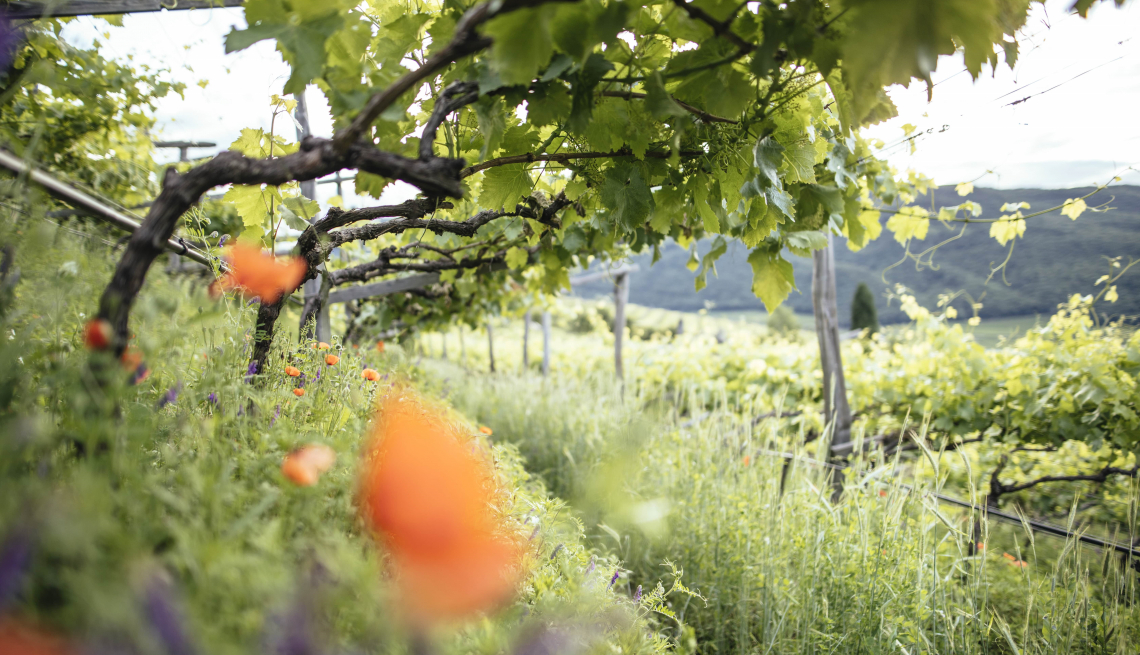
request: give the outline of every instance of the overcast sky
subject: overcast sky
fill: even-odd
[[[1049,0],[1044,7],[1036,5],[1022,36],[1022,54],[1013,72],[1003,65],[973,82],[958,57],[943,57],[936,72],[933,100],[927,103],[925,84],[894,88],[890,93],[899,108],[899,117],[865,131],[889,145],[885,154],[901,171],[912,167],[946,185],[975,179],[977,186],[1063,188],[1105,182],[1130,164],[1140,168],[1140,126],[1135,109],[1140,105],[1140,0],[1119,9],[1102,2],[1085,21],[1064,11],[1072,0]],[[161,139],[211,141],[224,149],[244,127],[270,127],[270,94],[279,93],[290,72],[270,42],[262,42],[242,52],[225,55],[223,39],[233,26],[245,25],[240,9],[213,9],[126,15],[122,29],[88,17],[72,22],[65,33],[74,43],[86,45],[98,38],[111,56],[122,58],[132,53],[137,61],[171,69],[171,76],[188,84],[185,101],[174,96],[161,102],[157,113]],[[314,134],[330,135],[331,121],[321,93],[312,87],[307,94]],[[903,138],[902,125],[910,123],[923,132],[913,156],[906,144],[890,148]],[[318,193],[323,200],[334,193],[333,185],[323,185]],[[1140,172],[1125,173],[1125,181],[1140,185]],[[293,137],[294,127],[278,122],[277,129]],[[346,192],[349,206],[359,201]],[[209,81],[204,89],[196,85],[199,80]]]

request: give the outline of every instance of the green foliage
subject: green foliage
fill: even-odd
[[[594,543],[620,554],[630,564],[632,581],[647,586],[671,580],[658,564],[664,559],[684,568],[684,581],[701,599],[678,598],[670,605],[678,618],[693,628],[697,653],[803,652],[870,653],[929,652],[960,654],[1007,652],[1011,644],[1021,653],[1127,653],[1136,639],[1136,577],[1115,558],[1070,542],[988,522],[980,555],[974,552],[970,513],[930,500],[925,491],[944,491],[969,497],[968,488],[941,489],[938,475],[925,474],[911,491],[893,477],[889,462],[866,462],[844,475],[844,496],[832,501],[827,473],[811,465],[795,431],[782,430],[773,418],[758,426],[734,404],[716,405],[710,413],[700,401],[716,394],[692,386],[658,405],[653,388],[627,382],[623,392],[601,375],[579,376],[565,373],[551,380],[504,375],[481,378],[478,384],[448,385],[453,403],[494,427],[496,440],[518,445],[528,464],[599,527],[591,533]],[[438,379],[454,377],[459,371],[440,364],[431,369]],[[788,465],[772,453],[787,448],[802,458]],[[946,467],[959,458],[949,453],[934,456]]]
[[[861,282],[857,287],[852,302],[851,317],[851,329],[856,330],[867,330],[870,335],[879,331],[879,326],[874,295],[866,284]]]
[[[324,350],[279,345],[252,384],[245,378],[253,310],[240,301],[218,302],[208,298],[201,284],[152,271],[135,310],[138,347],[151,374],[137,385],[129,385],[120,364],[83,347],[86,302],[110,274],[113,254],[102,231],[72,234],[28,211],[7,212],[0,226],[0,241],[12,247],[20,277],[0,280],[0,437],[0,549],[30,536],[32,561],[22,581],[4,569],[6,590],[4,620],[33,622],[87,649],[113,642],[115,650],[161,652],[163,630],[177,621],[194,649],[219,654],[259,652],[285,642],[324,652],[401,652],[409,647],[382,549],[362,526],[355,511],[356,465],[379,383],[362,380],[360,371],[366,364],[394,377],[415,375],[399,345],[390,345],[384,355],[332,343],[341,360],[334,366],[324,365]],[[515,448],[496,445],[491,451],[506,494],[502,511],[521,540],[531,539],[530,571],[517,599],[499,614],[431,634],[431,648],[438,653],[509,652],[543,625],[572,631],[589,652],[663,653],[670,647],[649,616],[664,597],[664,590],[631,602],[626,585],[607,586],[619,562],[585,547],[581,527],[539,481],[525,472]],[[311,488],[293,486],[281,473],[282,459],[295,447],[312,442],[327,445],[337,453],[337,463]],[[173,616],[162,616],[153,594],[166,588]],[[94,365],[110,382],[101,386],[91,379]],[[286,363],[299,367],[305,377],[287,377]],[[291,392],[298,385],[308,392],[300,399]]]
[[[24,37],[14,48],[15,55],[8,70],[0,72],[0,142],[7,148],[130,208],[153,198],[157,192],[152,144],[147,132],[154,124],[152,113],[160,99],[183,91],[183,84],[168,82],[164,70],[151,70],[146,67],[108,59],[101,53],[99,40],[89,49],[76,48],[60,38],[63,22],[49,19],[25,24],[7,38]]]

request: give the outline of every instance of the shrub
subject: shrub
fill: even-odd
[[[855,292],[852,303],[852,310],[851,329],[856,330],[867,330],[869,335],[879,331],[879,326],[874,296],[867,284],[860,282]]]
[[[790,333],[800,330],[800,325],[798,319],[792,310],[786,304],[782,304],[769,314],[767,322],[768,329],[778,333]]]

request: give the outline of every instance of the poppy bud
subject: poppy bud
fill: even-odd
[[[86,324],[84,331],[84,338],[86,346],[90,349],[95,350],[102,350],[107,348],[111,343],[113,336],[113,331],[109,322],[103,319],[98,318],[90,321]]]
[[[317,482],[320,475],[330,469],[335,462],[336,456],[335,452],[327,446],[316,444],[311,444],[296,449],[289,453],[283,461],[281,469],[286,478],[299,486],[311,486]]]

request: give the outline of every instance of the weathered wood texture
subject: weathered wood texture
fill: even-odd
[[[165,10],[169,11],[242,6],[245,0],[171,0],[167,3],[160,0],[79,0],[52,2],[37,2],[16,0],[8,3],[2,11],[11,19],[34,19],[48,17],[63,17],[154,12]]]

